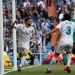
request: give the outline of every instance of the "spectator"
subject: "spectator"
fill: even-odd
[[[62,11],[59,15],[59,20],[61,21],[63,19],[64,11]]]
[[[44,9],[45,6],[43,1],[39,0],[38,1],[37,5],[40,6],[41,5]]]
[[[25,9],[29,6],[30,6],[30,4],[29,0],[25,0],[23,4]]]

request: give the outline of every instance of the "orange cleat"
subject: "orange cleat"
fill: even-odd
[[[67,71],[69,74],[71,72],[70,67],[66,66],[65,65],[62,69],[62,71]]]
[[[64,66],[62,69],[62,71],[66,71],[67,67],[68,66]]]

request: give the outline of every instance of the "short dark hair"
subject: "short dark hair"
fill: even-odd
[[[30,17],[26,17],[25,20],[26,23],[29,19],[33,19]]]
[[[64,20],[66,20],[70,21],[71,17],[71,15],[67,13],[65,13],[64,16]]]

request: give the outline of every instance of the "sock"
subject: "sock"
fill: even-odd
[[[70,66],[71,58],[71,54],[67,54],[67,66],[71,67]]]
[[[68,54],[64,53],[63,58],[63,63],[65,67],[67,64],[67,55]]]
[[[50,62],[50,68],[49,66],[48,70],[52,70],[52,68],[54,64],[55,62],[56,64],[56,58],[54,56]]]
[[[25,60],[26,62],[26,57],[24,55],[21,59],[20,67],[22,67],[22,65],[24,65]]]

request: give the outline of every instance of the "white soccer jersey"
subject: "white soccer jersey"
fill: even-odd
[[[30,33],[33,33],[34,35],[35,31],[34,28],[31,26],[27,28],[26,27],[24,24],[18,24],[17,26],[16,24],[16,28],[18,31],[18,46],[21,47],[29,49],[30,37]],[[28,46],[28,47],[27,48],[27,46]]]
[[[75,27],[75,23],[70,21],[66,21],[68,20],[61,22],[55,27],[58,28],[59,28],[61,32],[61,37],[60,42],[63,44],[68,44],[73,45],[73,34]]]

